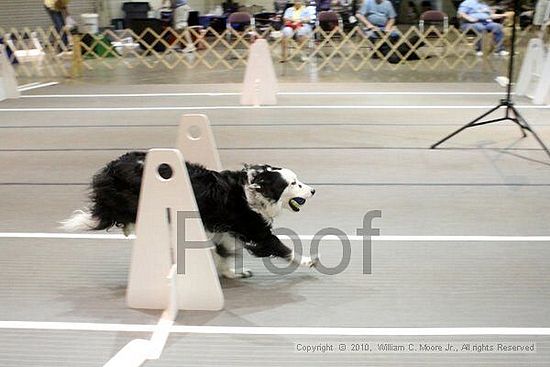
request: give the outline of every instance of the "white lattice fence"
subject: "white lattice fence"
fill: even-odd
[[[254,39],[260,37],[268,40],[274,60],[284,62],[286,67],[301,70],[309,66],[322,70],[377,70],[381,68],[399,69],[462,70],[476,67],[486,59],[475,56],[474,45],[478,40],[490,45],[490,35],[484,35],[471,31],[466,33],[453,27],[445,31],[433,26],[422,32],[414,26],[403,30],[395,40],[389,34],[367,35],[358,27],[346,33],[337,27],[330,31],[316,27],[310,40],[300,43],[293,40],[283,43],[280,32],[270,28],[258,32],[251,28],[238,32],[230,28],[219,34],[214,29],[190,28],[182,32],[167,27],[160,34],[148,28],[139,35],[130,30],[116,31],[109,30],[96,35],[81,35],[59,34],[52,28],[0,30],[11,52],[13,60],[17,60],[16,70],[19,76],[53,76],[78,77],[82,72],[107,69],[144,67],[148,69],[161,68],[172,70],[179,67],[192,69],[197,67],[232,70],[246,65],[250,46]],[[525,46],[534,33],[527,29],[519,33],[517,42],[519,47]],[[63,36],[67,37],[69,45],[63,43]],[[283,53],[283,45],[288,49]]]

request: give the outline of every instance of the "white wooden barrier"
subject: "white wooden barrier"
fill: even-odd
[[[16,79],[15,72],[8,57],[5,45],[0,44],[0,101],[7,99],[19,98],[20,94],[17,87],[17,83]]]
[[[520,71],[516,85],[516,94],[519,95],[532,97],[537,83],[541,75],[545,56],[545,51],[542,39],[538,38],[534,38],[529,41]]]
[[[187,114],[182,117],[180,123],[176,148],[180,150],[184,155],[187,161],[200,164],[209,169],[218,171],[222,170],[222,166],[213,134],[211,129],[209,120],[207,116],[202,114]]]
[[[546,104],[550,103],[550,52],[546,51],[542,38],[535,38],[530,40],[527,49],[518,78],[516,86],[516,94],[532,98],[534,104]]]
[[[136,239],[133,247],[127,293],[127,302],[130,307],[150,309],[165,309],[150,340],[140,339],[132,340],[104,365],[104,367],[138,367],[148,360],[159,359],[163,350],[179,310],[219,310],[223,308],[224,299],[217,272],[212,256],[213,244],[196,248],[188,248],[178,240],[208,242],[202,222],[199,218],[191,219],[183,223],[177,223],[179,211],[199,213],[186,167],[183,152],[191,163],[199,163],[210,169],[221,170],[221,164],[208,119],[205,115],[184,115],[180,123],[177,145],[178,149],[151,149],[147,155],[143,174],[136,228]],[[159,171],[160,165],[168,165],[172,171],[170,177],[162,177]],[[184,272],[178,275],[178,259],[184,262]],[[185,225],[185,238],[176,232]],[[178,249],[185,248],[185,256],[178,256]]]
[[[542,67],[542,71],[540,79],[533,96],[533,103],[539,105],[546,104],[550,104],[550,52],[547,51],[543,66]]]
[[[127,295],[128,305],[133,308],[164,309],[169,306],[170,287],[165,281],[178,257],[176,240],[177,224],[177,211],[199,213],[181,151],[174,149],[151,149],[147,155],[142,181],[136,228],[136,236],[131,261]],[[178,309],[195,310],[220,310],[223,306],[223,296],[211,251],[213,245],[209,248],[200,248],[186,249],[185,264],[185,274],[177,274],[175,282],[176,290],[176,298]],[[201,220],[188,220],[186,224],[185,240],[206,242],[207,238]],[[160,165],[168,165],[172,171],[172,176],[167,179],[161,177],[159,170]]]
[[[275,105],[277,102],[276,96],[277,92],[277,81],[268,43],[265,39],[256,39],[251,46],[245,74],[242,93],[240,101],[240,105],[251,105],[255,106],[266,105]]]

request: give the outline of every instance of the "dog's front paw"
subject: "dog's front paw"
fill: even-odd
[[[307,256],[302,256],[299,263],[301,267],[302,266],[311,268],[316,266],[318,264],[319,260],[316,256],[316,258],[314,258]]]
[[[235,269],[229,269],[227,270],[222,272],[222,275],[226,278],[231,279],[235,279],[248,278],[253,276],[253,274],[251,270],[247,269],[243,269],[242,272],[236,272]]]

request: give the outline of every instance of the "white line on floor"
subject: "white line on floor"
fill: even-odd
[[[469,236],[446,236],[442,235],[426,236],[392,235],[384,235],[382,236],[372,236],[373,241],[394,242],[398,241],[421,242],[550,242],[550,236],[491,236],[483,235],[477,236],[473,235]],[[105,240],[131,240],[136,238],[133,234],[127,237],[122,234],[109,234],[53,233],[12,232],[0,232],[0,238],[27,238],[50,239],[82,239]],[[351,241],[362,241],[365,237],[354,235],[345,236]],[[315,235],[298,235],[297,239],[304,240],[313,240]],[[337,236],[325,236],[324,239],[328,239],[337,240]],[[286,236],[278,236],[282,239],[289,238]]]
[[[428,336],[479,335],[508,335],[513,336],[524,335],[528,336],[543,335],[550,335],[550,328],[536,327],[531,328],[525,327],[461,327],[439,328],[381,328],[317,327],[236,327],[214,326],[196,326],[176,325],[170,328],[170,333],[219,334],[262,335],[316,335],[339,336]],[[124,332],[151,332],[155,330],[156,325],[134,324],[81,323],[67,322],[6,321],[5,321],[0,321],[0,329],[20,329],[72,331],[101,331]]]
[[[17,89],[21,92],[22,92],[35,89],[40,88],[51,86],[59,84],[59,82],[49,82],[47,83],[42,83],[35,85],[26,86],[22,86]]]
[[[41,83],[38,82],[32,82],[34,83],[30,83],[21,85],[18,86],[18,90],[20,90],[27,87],[37,85]],[[24,97],[23,95],[22,97]]]
[[[135,239],[135,236],[131,235],[132,236],[127,237],[122,234],[88,234],[66,233],[28,233],[6,232],[4,233],[0,233],[0,238],[32,238],[55,239],[86,239],[109,240],[118,240]]]
[[[208,97],[229,96],[238,96],[242,93],[236,92],[191,92],[187,93],[116,93],[94,94],[60,94],[52,95],[54,94],[45,95],[28,95],[20,96],[23,98],[107,98],[130,97],[169,97],[192,96],[204,96]]]
[[[35,108],[6,108],[0,109],[0,112],[53,112],[76,111],[168,111],[173,110],[177,111],[184,110],[245,110],[249,109],[254,110],[266,110],[285,109],[289,110],[296,109],[301,110],[305,109],[310,110],[343,109],[421,109],[425,110],[442,109],[458,110],[463,109],[489,109],[495,107],[491,105],[442,105],[438,106],[428,105],[366,105],[362,106],[352,105],[297,105],[293,106],[289,105],[281,106],[231,106],[181,106],[149,107],[67,107],[47,108],[43,107]],[[517,105],[516,107],[520,109],[550,109],[550,105],[541,106],[533,105]]]
[[[88,94],[59,94],[29,95],[21,96],[24,98],[106,98],[129,97],[168,97],[191,96],[204,96],[208,97],[229,96],[240,96],[241,92],[221,92],[217,93],[207,92],[175,92],[173,93],[110,93]],[[336,95],[404,95],[502,95],[502,92],[470,92],[460,91],[456,92],[402,91],[372,92],[360,91],[350,92],[278,92],[277,94],[282,96],[287,95],[304,95],[321,96],[325,95],[329,96]]]

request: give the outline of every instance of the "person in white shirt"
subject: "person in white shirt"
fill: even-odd
[[[287,8],[283,15],[282,42],[283,59],[282,62],[286,61],[287,55],[287,40],[295,36],[296,36],[298,43],[303,44],[312,34],[312,28],[310,24],[312,15],[308,9],[303,3],[302,0],[295,0],[294,6]]]

